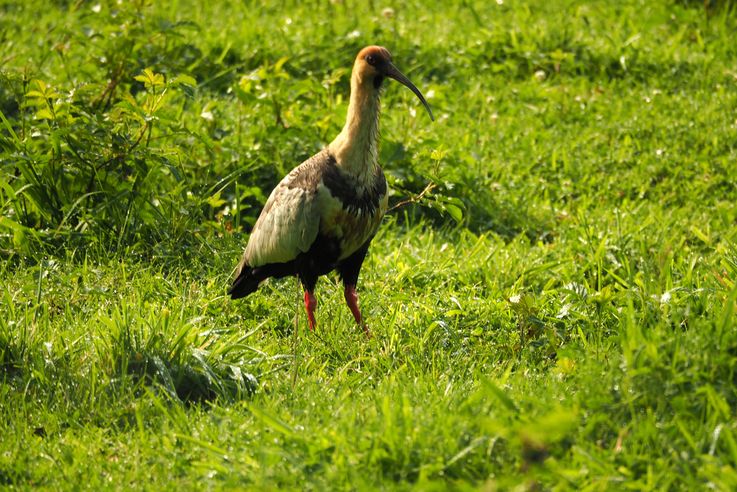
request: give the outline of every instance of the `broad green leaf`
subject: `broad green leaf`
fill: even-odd
[[[445,208],[449,215],[458,223],[462,222],[463,216],[463,210],[456,205],[452,204],[445,204]]]
[[[197,86],[197,82],[194,77],[187,75],[181,74],[177,76],[172,80],[171,79],[170,85],[186,85],[190,86],[195,87]]]
[[[40,108],[35,114],[36,119],[42,120],[45,119],[52,120],[55,118],[54,117],[49,109],[45,108]]]

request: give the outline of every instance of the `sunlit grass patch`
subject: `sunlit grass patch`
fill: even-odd
[[[218,3],[180,0],[167,3],[8,2],[0,22],[0,420],[0,486],[13,488],[414,489],[732,489],[737,487],[736,369],[737,229],[735,42],[736,19],[730,2],[483,2],[386,4],[329,2],[307,5]],[[256,294],[235,303],[226,298],[227,285],[260,207],[281,176],[332,138],[344,122],[350,64],[359,47],[383,43],[428,99],[437,120],[430,125],[411,96],[389,85],[383,96],[381,159],[391,190],[391,205],[409,201],[386,217],[366,260],[357,289],[373,338],[354,325],[337,278],[328,276],[318,282],[317,331],[307,332],[300,290],[294,279],[266,282]]]

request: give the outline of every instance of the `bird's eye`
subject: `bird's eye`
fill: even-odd
[[[376,63],[376,58],[372,55],[367,55],[365,58],[366,62],[370,65],[374,66]]]

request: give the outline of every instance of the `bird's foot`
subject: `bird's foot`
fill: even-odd
[[[370,337],[371,335],[367,324],[363,322],[361,313],[358,304],[358,295],[356,291],[355,285],[346,285],[344,292],[345,299],[348,306],[352,313],[357,324],[361,326],[363,330],[367,337]]]
[[[345,285],[344,296],[347,304],[352,313],[357,324],[362,325],[362,316],[358,304],[358,295],[354,285]]]
[[[314,295],[310,291],[305,290],[304,297],[305,308],[307,313],[308,319],[308,323],[310,331],[314,331],[316,324],[315,315],[314,315],[317,305],[317,301]]]

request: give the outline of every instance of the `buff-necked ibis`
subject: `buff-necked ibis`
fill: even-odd
[[[304,288],[304,300],[310,331],[315,329],[315,311],[317,304],[314,291],[318,277],[337,269],[344,286],[344,297],[356,322],[369,334],[359,309],[356,286],[360,270],[369,246],[387,209],[387,184],[378,160],[380,92],[385,78],[391,78],[406,86],[418,97],[433,120],[431,109],[422,94],[409,79],[394,66],[390,52],[381,46],[368,46],[359,52],[354,63],[351,78],[351,91],[346,123],[339,135],[325,148],[292,170],[273,190],[253,228],[229,293],[234,300],[255,292],[260,283],[270,277],[298,276]]]

